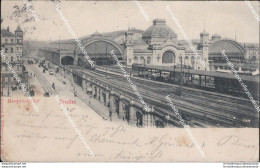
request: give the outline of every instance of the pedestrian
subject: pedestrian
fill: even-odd
[[[109,110],[109,118],[111,122],[112,120],[112,111],[110,107],[110,103],[109,101],[107,106]]]
[[[112,111],[109,107],[109,116],[111,122],[112,120]]]
[[[55,86],[53,81],[52,88],[55,89]]]
[[[75,98],[77,95],[77,90],[75,89],[74,94]]]

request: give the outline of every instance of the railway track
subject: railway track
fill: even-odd
[[[226,106],[225,110],[227,110],[231,111],[239,109],[244,113],[244,111],[253,111],[257,112],[253,107],[252,109],[252,104],[249,100],[245,99],[241,99],[228,96],[229,97],[225,97],[222,95],[215,95],[211,92],[203,93],[206,91],[200,91],[202,90],[196,91],[187,89],[183,89],[183,94],[187,99],[192,98],[194,98],[198,101],[202,102],[206,102],[210,104],[213,104],[213,108],[215,107],[222,106]],[[153,85],[149,84],[152,82],[149,80],[142,80],[141,84],[139,84],[143,87],[147,87],[148,91],[152,89],[159,94],[163,92],[166,94],[173,94],[177,93],[172,90],[175,90],[180,87],[178,85],[170,84],[171,86],[163,84],[153,83]],[[138,83],[140,83],[140,81],[133,78],[132,77],[132,81],[134,81]],[[159,88],[164,88],[164,90],[171,90],[167,92]],[[253,112],[251,117],[255,117],[254,112]],[[164,87],[169,87],[167,88]]]
[[[183,97],[182,97],[178,100],[182,100],[187,102],[194,103],[193,100],[196,100],[196,103],[201,103],[202,106],[203,102],[205,105],[205,102],[210,105],[217,110],[219,110],[219,108],[215,108],[220,106],[223,107],[227,107],[223,110],[226,110],[226,112],[230,112],[235,110],[240,109],[241,112],[246,111],[252,111],[252,108],[251,108],[247,106],[230,102],[228,102],[232,100],[227,101],[227,100],[225,101],[215,98],[206,97],[206,95],[204,96],[200,96],[200,95],[193,92],[193,93],[186,94],[188,93],[183,93]],[[159,94],[172,95],[172,96],[176,95],[176,91],[178,87],[169,88],[165,89],[160,89],[160,87],[154,88],[152,86],[148,86],[145,84],[140,84],[140,87],[147,88],[145,89],[151,90],[156,93]],[[177,96],[176,98],[178,98]]]
[[[206,94],[207,93],[201,93],[198,91],[192,91],[183,89],[183,94],[184,98],[188,98],[190,97],[205,101],[210,103],[214,103],[215,105],[219,105],[223,106],[224,105],[229,105],[227,106],[234,104],[236,105],[236,108],[239,107],[239,109],[250,110],[252,110],[252,108],[250,108],[246,105],[241,104],[246,102],[242,100],[238,102],[235,98],[235,100],[231,98],[223,98],[215,95],[211,95],[211,93],[210,92]],[[151,89],[155,92],[160,93],[164,92],[166,94],[176,94],[176,90],[180,87],[176,85],[171,86],[167,86],[159,84],[155,84],[154,86],[149,83],[150,81],[149,82],[145,81],[145,82],[142,81],[143,84],[145,84],[144,88],[145,87],[149,88],[151,91]],[[136,80],[133,80],[139,83],[140,83],[140,81]],[[216,101],[219,100],[221,101]]]
[[[203,114],[201,118],[202,120],[206,120],[205,119],[204,115],[211,116],[218,118],[219,121],[217,121],[219,124],[220,122],[222,126],[232,126],[234,122],[238,123],[242,126],[255,126],[255,124],[249,124],[239,119],[233,119],[228,116],[217,114],[218,111],[213,112],[209,112],[200,108],[194,106],[199,103],[193,104],[188,107],[185,104],[184,106],[182,101],[182,103],[175,103],[177,108],[183,112],[181,113],[186,113],[186,115],[188,111],[188,115],[193,115],[194,112],[194,117],[199,118],[199,114]],[[117,76],[116,80],[109,80],[106,82],[103,77],[104,77],[104,72],[103,74],[99,72],[98,73],[93,71],[90,72],[94,74],[96,74],[92,76],[96,78],[101,77],[100,82],[106,83],[109,86],[116,86],[117,90],[119,87],[122,92],[129,92],[126,94],[128,94],[135,97],[136,96],[132,91],[130,87],[125,87],[125,85],[122,85],[123,80],[125,84],[126,80],[123,76],[123,78],[118,78]],[[152,95],[146,91],[144,92],[145,91],[139,89],[140,94],[143,95],[144,100],[148,101],[146,102],[151,102],[154,106],[159,107],[165,109],[165,105],[161,106],[162,99],[165,97],[160,97],[159,99],[154,98],[154,94]],[[205,103],[203,104],[199,104],[200,106],[208,108],[212,108],[212,107],[205,104]],[[75,68],[85,72],[88,71],[85,69],[78,68]],[[216,108],[214,105],[215,110],[220,110],[220,108]],[[216,122],[216,118],[215,121],[213,118],[212,122]],[[241,118],[245,117],[241,115],[240,118]],[[237,113],[236,116],[240,116]],[[234,114],[233,110],[231,112]],[[115,81],[119,80],[119,82]],[[169,109],[170,108],[166,109],[169,110]],[[148,97],[149,99],[146,98]]]
[[[205,121],[204,115],[205,117],[205,115],[209,117],[213,116],[221,119],[222,125],[227,124],[225,125],[232,123],[233,125],[234,120],[232,119],[226,117],[228,116],[225,116],[221,115],[216,113],[218,112],[212,112],[212,109],[208,108],[209,109],[204,108],[206,107],[204,103],[202,107],[201,107],[196,104],[189,104],[185,103],[187,102],[179,101],[175,99],[174,102],[174,103],[179,110],[181,110],[181,113],[185,113],[187,115],[191,115],[196,118],[198,118],[199,115],[201,115],[200,119],[204,121]],[[159,107],[156,109],[165,109],[165,105],[162,105],[161,101],[162,102],[168,104],[164,96],[158,96],[160,95],[155,96],[150,92],[144,91],[140,89],[139,90],[140,94],[144,96],[142,97],[148,102],[156,107]],[[117,88],[124,90],[128,89],[127,87],[122,87],[122,83],[119,82],[116,84]],[[240,124],[245,126],[247,125],[240,120],[235,120],[235,121],[240,123]],[[171,107],[166,109],[172,111]],[[224,121],[229,121],[226,123],[222,122]],[[115,82],[113,84],[115,87]],[[129,92],[128,94],[132,92],[130,91]],[[133,93],[132,96],[135,96]],[[131,88],[129,88],[129,90],[131,90]],[[212,123],[214,120],[213,118]]]
[[[138,89],[143,98],[147,103],[152,105],[155,106],[156,111],[161,111],[159,112],[164,113],[160,115],[168,115],[173,116],[174,119],[176,119],[174,115],[174,111],[171,108],[166,101],[164,97],[155,97],[153,94],[145,92],[139,89]],[[205,122],[205,119],[204,114],[212,116],[215,114],[211,114],[206,111],[201,110],[203,109],[198,109],[193,106],[186,106],[181,103],[176,103],[175,101],[174,105],[175,104],[179,111],[179,112],[182,116],[185,115],[189,115],[195,118],[200,118],[200,121],[195,121],[198,122]],[[130,87],[127,87],[128,85],[125,86],[121,83],[111,79],[112,81],[105,82],[104,80],[100,80],[101,83],[101,81],[110,87],[112,83],[113,85],[113,87],[120,91],[124,93],[126,93],[132,97],[136,97],[136,95],[135,95]],[[222,126],[229,127],[230,127],[230,122],[225,122],[227,119],[222,116],[218,115],[217,117],[220,117],[226,120],[219,121],[218,124],[219,122]],[[209,120],[212,122],[216,122],[217,121],[213,119]],[[202,115],[200,116],[198,115],[202,113]],[[174,121],[178,122],[180,121],[176,120]],[[97,77],[97,75],[94,76]],[[166,106],[164,105],[167,104]]]
[[[183,93],[185,97],[183,98],[194,98],[199,101],[204,102],[214,103],[214,106],[218,106],[218,105],[230,107],[234,107],[229,109],[234,110],[240,109],[245,110],[252,111],[253,108],[249,108],[252,107],[247,105],[252,105],[249,103],[251,103],[250,101],[246,101],[247,103],[246,105],[242,105],[246,102],[243,100],[237,102],[235,98],[235,100],[231,98],[226,98],[226,99],[221,97],[221,99],[221,101],[220,98],[214,95],[209,94],[211,93],[200,95],[200,93],[198,91],[194,93],[195,92],[191,91],[187,90],[190,92],[186,93],[184,90],[185,93]],[[174,90],[175,91],[179,86],[168,86],[168,88],[164,88],[166,87],[160,84],[160,85],[153,84],[152,86],[149,82],[145,81],[143,81],[140,83],[141,82],[137,80],[132,78],[132,81],[136,82],[136,84],[139,84],[143,87],[145,87],[149,90],[153,89],[154,93],[155,92],[158,90],[160,90],[156,93],[160,93],[164,92],[166,94],[175,94]],[[105,73],[101,71],[101,73],[102,73],[104,74]],[[220,101],[218,101],[216,100],[219,99]],[[166,91],[164,90],[168,90],[168,92]],[[159,89],[162,88],[164,89]],[[204,101],[201,101],[202,100]]]
[[[222,98],[223,102],[226,101],[230,101],[231,98],[232,100],[232,101],[238,104],[238,105],[245,102],[246,101],[250,102],[249,101],[246,96],[246,98],[244,98],[234,97],[234,96],[222,94],[220,93],[216,93],[211,91],[207,91],[199,89],[192,88],[183,86],[183,90],[185,94],[186,91],[189,95],[191,92],[194,96],[194,92],[195,92],[203,96],[203,98],[208,97],[210,97],[214,99],[217,98]],[[153,83],[153,85],[160,85],[160,87],[166,87],[164,86],[173,87],[178,87],[180,86],[175,84],[169,83],[165,83],[158,81],[148,80],[143,78],[139,78],[138,80],[142,80],[143,82],[148,81]],[[122,75],[122,74],[121,70],[117,67],[114,68],[108,67],[108,70],[112,72],[117,73]]]
[[[34,72],[36,76],[39,81],[39,82],[44,90],[46,92],[47,92],[52,95],[57,95],[58,93],[57,91],[52,88],[50,83],[48,82],[44,76],[39,70],[39,69],[36,68],[35,65],[31,65],[30,67]]]
[[[189,103],[193,103],[189,106],[183,105],[183,102],[181,102],[175,103],[176,106],[183,115],[190,115],[202,121],[200,122],[205,122],[205,115],[212,118],[207,118],[209,119],[210,123],[217,123],[222,125],[220,126],[230,127],[234,127],[234,122],[240,126],[245,127],[257,127],[258,123],[259,122],[255,123],[254,119],[252,117],[251,123],[246,123],[241,119],[248,116],[240,114],[236,113],[238,112],[228,111],[229,115],[217,114],[220,112],[217,110],[224,110],[221,108],[219,108],[214,105],[215,106],[209,105],[201,102],[199,103],[196,101],[195,103],[193,99],[193,102],[190,101]],[[126,82],[126,80],[124,77],[120,78],[117,77],[120,75],[110,74],[109,73],[110,78],[112,76],[116,76],[116,80],[112,79],[112,78],[107,80],[106,78],[104,81],[105,72],[99,71],[98,72],[94,71],[90,71],[83,68],[77,67],[72,67],[73,69],[77,69],[86,73],[92,73],[93,78],[97,79],[101,82],[106,84],[106,85],[115,87],[115,89],[120,90],[134,97],[136,96],[133,92],[131,88],[121,84]],[[160,98],[155,98],[154,94],[148,93],[150,91],[143,91],[142,89],[138,89],[141,95],[143,95],[144,100],[159,108],[156,110],[160,111],[165,114],[170,114],[171,116],[173,112],[171,108],[165,108],[165,101],[163,105],[162,106],[163,99],[164,101],[165,97],[160,96]],[[207,111],[203,109],[194,106],[199,106],[197,105],[210,109],[210,111]],[[235,115],[238,117],[236,119],[232,119],[230,115]],[[162,109],[164,109],[171,112],[163,112]],[[173,97],[178,100],[179,100],[178,97]],[[212,108],[214,108],[214,112],[212,112]],[[130,84],[125,85],[127,86]],[[134,81],[133,82],[136,84]],[[225,108],[227,107],[222,107]],[[216,124],[211,124],[214,125]]]

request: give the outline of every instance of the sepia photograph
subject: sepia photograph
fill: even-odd
[[[247,162],[259,162],[259,1],[91,1],[43,0],[1,0],[1,161],[7,162]]]

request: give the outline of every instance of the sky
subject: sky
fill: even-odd
[[[259,43],[259,23],[248,6],[244,1],[235,2],[219,1],[209,2],[200,1],[196,2],[190,1],[179,2],[159,1],[139,1],[140,5],[138,5],[132,1],[121,1],[117,2],[113,1],[93,1],[89,2],[83,1],[61,1],[60,6],[63,14],[66,19],[78,38],[83,36],[90,35],[97,31],[101,33],[128,29],[128,27],[133,27],[137,29],[145,30],[152,25],[152,20],[158,18],[166,19],[166,23],[178,36],[179,41],[184,38],[165,7],[169,5],[174,15],[178,20],[184,31],[190,39],[199,39],[199,34],[205,29],[210,35],[218,34],[225,38],[235,39],[235,35],[238,42],[242,42]],[[40,21],[34,21],[21,24],[21,28],[26,31],[24,39],[40,40],[40,41],[72,39],[72,36],[56,11],[54,3],[49,1],[30,1],[29,4],[33,6],[34,15],[38,17]],[[9,18],[15,10],[14,5],[22,7],[24,3],[23,1],[1,1],[1,18],[3,19],[2,28],[9,26],[11,31],[15,30],[18,24],[17,20]],[[256,1],[251,3],[254,10],[259,14],[259,2]],[[145,19],[144,13],[148,16],[150,20]],[[20,23],[25,19],[20,17],[19,21]],[[33,14],[28,9],[28,15]]]

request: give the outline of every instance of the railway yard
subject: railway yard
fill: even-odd
[[[139,92],[147,104],[153,106],[156,114],[163,116],[169,115],[171,119],[171,124],[181,128],[181,126],[173,111],[165,98],[165,96],[169,95],[176,108],[178,109],[182,117],[192,127],[259,127],[259,116],[249,99],[236,97],[192,88],[183,87],[182,96],[176,95],[179,86],[177,85],[169,84],[136,77],[131,77],[131,81],[136,85]],[[113,68],[107,68],[107,71],[102,67],[98,67],[94,70],[90,70],[75,66],[69,65],[65,69],[72,70],[73,68],[73,72],[81,73],[88,77],[97,81],[106,87],[112,88],[114,90],[124,94],[123,96],[135,98],[137,102],[138,100],[130,85],[119,69]]]

